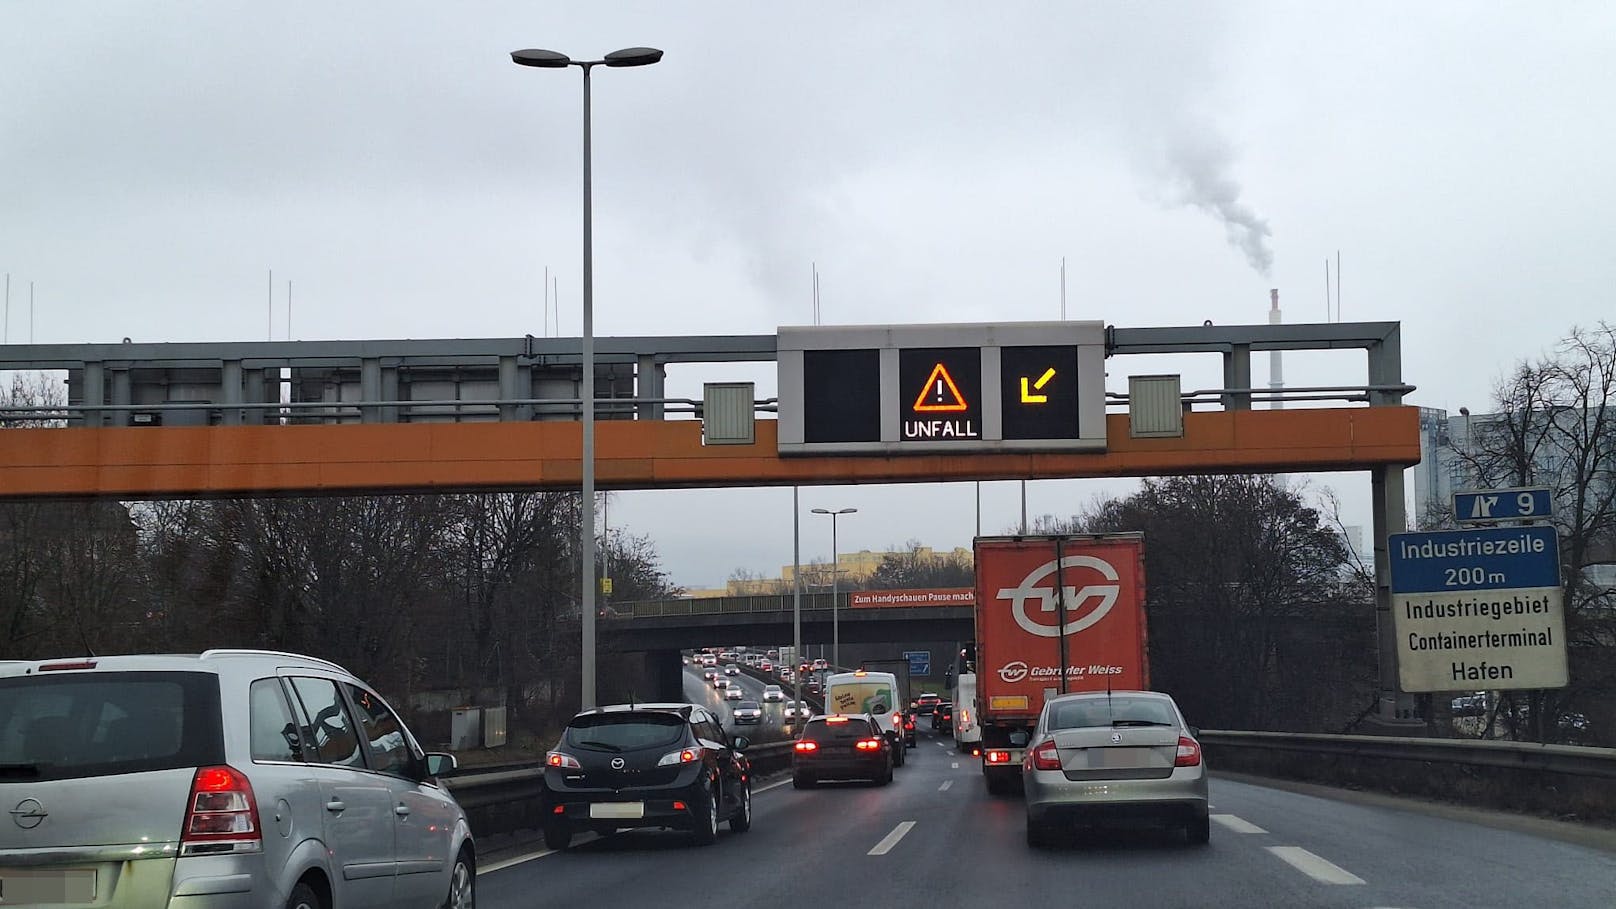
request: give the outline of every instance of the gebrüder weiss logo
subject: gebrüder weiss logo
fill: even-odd
[[[1097,623],[1113,608],[1120,593],[1119,574],[1111,564],[1102,559],[1087,555],[1069,555],[1060,560],[1063,574],[1067,620],[1063,628],[1060,624],[1059,601],[1056,589],[1057,562],[1052,559],[1030,572],[1017,587],[998,590],[997,599],[1010,601],[1014,620],[1028,633],[1046,638],[1075,634]],[[1037,617],[1028,613],[1029,600],[1038,604]],[[1015,663],[1000,670],[1001,677]],[[1102,579],[1108,583],[1094,583]]]
[[[1005,683],[1016,683],[1026,678],[1029,672],[1029,666],[1024,661],[1012,661],[999,669],[998,674]]]

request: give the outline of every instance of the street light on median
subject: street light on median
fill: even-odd
[[[582,377],[580,384],[582,444],[581,485],[580,579],[582,588],[581,611],[581,661],[582,667],[581,710],[596,706],[595,627],[595,565],[594,510],[595,478],[593,299],[592,294],[592,188],[590,72],[594,66],[627,67],[654,64],[662,58],[664,52],[656,48],[633,47],[612,52],[601,59],[591,61],[575,60],[558,52],[540,49],[526,49],[511,52],[511,58],[518,65],[541,68],[579,67],[583,74],[583,256]]]
[[[839,609],[838,605],[839,583],[839,559],[837,541],[837,519],[840,515],[856,513],[858,508],[845,508],[833,511],[821,508],[813,508],[811,513],[828,515],[832,518],[833,538],[832,567],[833,589],[832,609],[833,619],[833,647],[831,665],[833,673],[840,667],[839,652]]]

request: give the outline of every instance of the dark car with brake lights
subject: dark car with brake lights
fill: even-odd
[[[885,786],[893,780],[895,745],[872,715],[829,715],[815,717],[806,723],[800,736],[793,745],[792,777],[794,787],[800,789],[812,788],[821,781],[863,779]]]
[[[921,693],[915,700],[915,704],[918,714],[922,716],[930,716],[934,710],[944,699],[936,693]]]
[[[954,704],[950,701],[943,701],[935,707],[932,713],[931,727],[933,731],[952,731]]]
[[[609,706],[579,713],[570,721],[555,748],[546,755],[543,831],[547,848],[565,850],[576,833],[587,831],[608,834],[626,828],[657,828],[690,831],[699,845],[715,842],[720,823],[727,820],[733,833],[745,832],[751,825],[751,766],[744,752],[750,742],[743,736],[731,736],[710,712],[694,704],[640,704]]]

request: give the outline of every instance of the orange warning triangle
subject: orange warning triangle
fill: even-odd
[[[939,362],[935,366],[912,407],[915,412],[963,412],[969,409],[967,404],[944,364]]]

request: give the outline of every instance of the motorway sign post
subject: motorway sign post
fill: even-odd
[[[1397,637],[1399,682],[1404,692],[1550,688],[1566,686],[1568,677],[1557,531],[1549,524],[1394,534],[1389,537],[1392,610]]]
[[[1552,491],[1547,487],[1519,487],[1455,492],[1453,496],[1453,516],[1460,523],[1547,520],[1552,514]]]
[[[909,662],[909,675],[914,676],[929,676],[930,662],[930,651],[906,651],[902,654]]]

